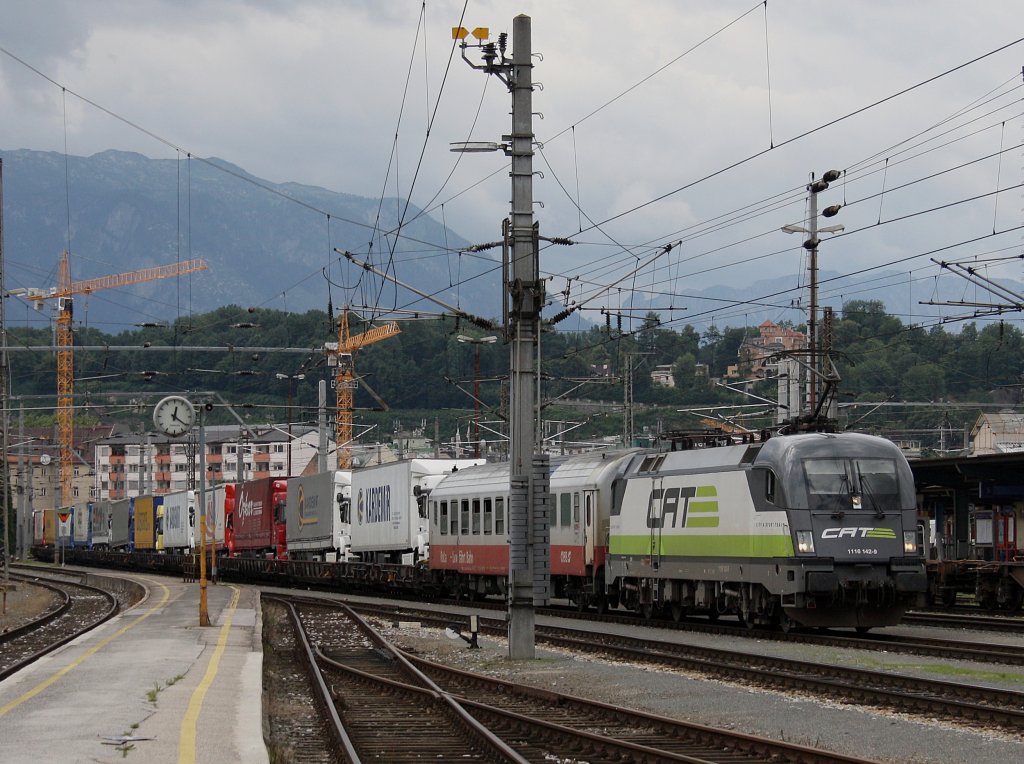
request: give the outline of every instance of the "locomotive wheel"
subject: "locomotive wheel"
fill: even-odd
[[[596,611],[599,615],[603,615],[607,612],[608,608],[608,603],[607,598],[603,595],[598,595],[595,600],[595,607]]]
[[[588,608],[587,596],[581,593],[576,599],[575,604],[577,611],[581,613],[585,612]]]
[[[777,621],[780,631],[787,634],[791,632],[795,628],[796,624],[784,610],[780,610],[777,617]]]

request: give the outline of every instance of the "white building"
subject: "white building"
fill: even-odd
[[[95,447],[96,497],[100,499],[115,499],[150,494],[162,494],[198,486],[200,462],[197,434],[191,439],[172,439],[155,434],[119,436],[100,440]],[[234,483],[268,477],[289,477],[289,435],[279,428],[249,426],[249,435],[237,425],[205,427],[207,483],[211,485],[228,482]],[[315,428],[293,427],[291,441],[291,475],[300,475],[318,457],[319,435]],[[328,469],[336,469],[336,460],[333,447],[329,446]]]

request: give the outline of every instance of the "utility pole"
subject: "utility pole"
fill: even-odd
[[[510,234],[511,252],[503,302],[508,312],[507,336],[510,344],[510,406],[509,589],[509,657],[515,661],[535,658],[535,606],[546,604],[549,596],[549,485],[548,458],[537,449],[538,379],[537,359],[539,347],[540,311],[543,301],[543,284],[539,277],[539,255],[533,213],[532,45],[530,16],[518,15],[513,21],[513,53],[511,61],[505,57],[506,35],[500,35],[497,43],[480,44],[484,64],[473,64],[466,56],[468,29],[453,28],[453,37],[462,40],[462,57],[471,67],[499,77],[512,93],[512,131],[503,144],[463,145],[462,150],[504,150],[511,158],[512,193]],[[486,30],[476,29],[471,34],[481,40],[489,36]]]
[[[10,489],[10,465],[8,461],[9,405],[8,383],[10,377],[8,368],[6,310],[7,295],[5,281],[3,209],[3,191],[2,158],[0,158],[0,411],[2,415],[0,422],[3,431],[0,437],[0,461],[2,461],[2,479],[0,479],[0,505],[3,513],[2,534],[2,545],[3,549],[2,572],[5,584],[9,579],[9,564],[10,548],[9,541],[10,507],[8,503],[14,501]],[[6,589],[3,603],[6,607]]]
[[[318,458],[318,472],[322,473],[328,471],[328,443],[327,420],[327,381],[322,379],[318,383],[318,441],[319,445]]]

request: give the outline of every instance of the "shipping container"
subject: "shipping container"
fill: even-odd
[[[113,550],[124,549],[128,547],[132,539],[131,532],[131,522],[130,513],[132,500],[126,498],[111,502],[109,549]]]
[[[228,549],[231,554],[265,554],[285,558],[287,554],[285,527],[285,508],[287,497],[287,481],[273,478],[263,478],[258,480],[248,481],[236,486],[236,498],[234,510],[227,522],[232,531],[233,546]]]
[[[485,463],[484,459],[414,459],[353,470],[351,492],[354,504],[354,516],[352,522],[352,551],[363,559],[381,562],[414,562],[426,558],[429,544],[426,499],[431,489],[454,470]]]
[[[186,552],[194,548],[195,532],[195,491],[179,491],[164,495],[162,507],[163,513],[163,548],[169,552]]]
[[[93,548],[105,548],[109,546],[110,538],[111,506],[110,501],[98,501],[90,504],[90,525],[91,541]]]
[[[288,554],[290,559],[327,559],[327,555],[334,555],[331,560],[348,560],[351,543],[350,495],[351,491],[351,470],[337,470],[289,479],[287,487],[286,528]]]

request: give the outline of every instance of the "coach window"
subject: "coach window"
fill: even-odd
[[[573,493],[573,520],[574,524],[578,525],[580,520],[580,493]]]
[[[465,499],[461,501],[461,535],[469,535],[470,531],[470,501]]]
[[[480,535],[481,531],[481,504],[479,499],[472,499],[472,535]]]
[[[435,522],[438,526],[441,535],[447,535],[449,519],[448,514],[448,504],[446,500],[441,502],[434,502],[435,510]]]
[[[572,496],[568,493],[562,493],[560,496],[560,521],[559,525],[562,527],[567,527],[571,524],[572,506]]]
[[[488,497],[483,500],[483,533],[486,535],[492,535],[493,519],[492,499]]]
[[[453,501],[449,506],[451,529],[451,535],[458,536],[459,532],[458,517],[458,508],[457,502]]]
[[[505,531],[505,515],[504,513],[505,499],[502,495],[495,498],[495,535],[504,535]]]

